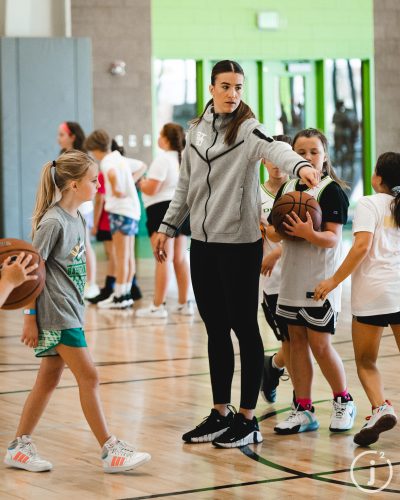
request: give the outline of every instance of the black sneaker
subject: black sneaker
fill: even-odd
[[[234,414],[231,410],[227,416],[222,416],[216,409],[212,409],[210,415],[204,419],[201,423],[192,430],[182,435],[182,439],[188,443],[198,443],[211,442],[226,431],[232,425]]]
[[[142,293],[138,285],[136,284],[132,284],[131,291],[131,295],[133,300],[140,300],[142,297]]]
[[[92,304],[97,304],[97,303],[107,299],[112,295],[113,291],[112,289],[106,288],[102,288],[101,290],[100,288],[100,293],[96,296],[92,298],[86,299],[86,300]]]
[[[263,399],[267,402],[274,403],[276,400],[276,389],[279,384],[280,377],[284,374],[284,369],[277,369],[272,366],[272,362],[273,356],[265,356],[264,358],[263,381],[262,379],[261,392]]]
[[[256,416],[251,420],[246,419],[242,413],[238,413],[234,415],[233,423],[230,428],[221,435],[212,441],[213,445],[219,448],[233,448],[255,443],[259,443],[263,441],[263,438],[260,432]]]

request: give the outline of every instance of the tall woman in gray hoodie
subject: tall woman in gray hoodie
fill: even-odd
[[[192,235],[190,258],[192,281],[199,312],[205,324],[208,336],[208,348],[214,407],[208,417],[199,425],[181,437],[188,443],[210,442],[219,447],[230,448],[263,441],[254,415],[263,369],[263,346],[257,322],[258,298],[258,286],[262,257],[262,241],[259,227],[261,208],[260,203],[258,163],[261,158],[266,158],[289,174],[298,175],[310,186],[318,184],[318,174],[304,159],[293,152],[289,145],[269,138],[251,110],[241,99],[244,77],[243,69],[234,61],[225,60],[217,63],[212,70],[210,92],[212,96],[203,113],[190,127],[182,160],[179,183],[159,231],[154,254],[161,263],[165,260],[165,241],[173,236],[190,212]],[[230,333],[232,328],[239,341],[241,365],[241,397],[239,414],[231,411],[231,387],[234,370],[234,353]]]

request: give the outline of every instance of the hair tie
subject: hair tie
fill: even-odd
[[[391,189],[392,193],[396,194],[394,195],[397,196],[400,194],[400,186],[395,186]]]
[[[56,162],[54,159],[52,162],[52,167],[56,168]]]
[[[56,168],[56,162],[54,159],[52,162],[52,167],[51,165],[50,171],[53,183],[55,188],[52,202],[52,206],[56,204],[57,202],[61,200],[62,196],[61,192],[58,186],[57,185],[55,178]]]

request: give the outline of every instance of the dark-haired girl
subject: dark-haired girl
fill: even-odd
[[[283,194],[293,191],[307,192],[319,202],[322,213],[321,231],[314,230],[311,217],[307,212],[307,219],[304,223],[294,212],[287,216],[286,232],[304,241],[283,240],[282,249],[282,271],[276,313],[288,323],[290,342],[290,367],[295,396],[293,407],[287,418],[276,425],[274,431],[280,434],[291,434],[316,430],[320,427],[312,401],[313,363],[312,352],[333,393],[331,420],[329,428],[331,432],[342,432],[352,428],[356,412],[353,400],[347,389],[347,380],[342,360],[332,344],[332,338],[335,332],[339,312],[341,308],[341,287],[318,302],[313,301],[313,292],[316,284],[334,273],[341,263],[342,245],[342,226],[346,223],[349,201],[343,189],[345,185],[336,175],[329,159],[327,139],[318,129],[310,128],[299,132],[293,139],[293,149],[310,162],[322,177],[318,185],[311,189],[295,179],[289,180],[277,193],[277,200]],[[266,233],[274,241],[282,239],[272,226],[267,226]]]
[[[147,215],[147,227],[153,248],[158,229],[173,197],[179,178],[179,168],[181,160],[181,154],[185,146],[185,134],[183,128],[177,123],[167,123],[162,127],[157,144],[163,152],[156,157],[150,166],[145,179],[140,180],[139,187],[143,194],[143,200]],[[188,300],[190,281],[190,274],[187,256],[187,236],[190,236],[190,227],[187,219],[180,228],[174,240],[170,239],[167,243],[168,246],[166,250],[168,256],[169,264],[173,263],[178,287],[178,306],[174,309],[175,313],[188,316],[193,315],[194,311],[192,302]],[[170,274],[170,266],[156,261],[155,280],[155,289],[153,303],[148,307],[137,310],[136,315],[143,318],[164,318],[168,315],[165,303]]]
[[[358,375],[372,407],[372,412],[363,428],[354,437],[354,443],[364,446],[369,445],[377,441],[381,432],[389,430],[396,425],[397,419],[393,406],[385,397],[382,379],[376,364],[383,328],[390,325],[400,350],[400,298],[397,292],[400,281],[400,153],[386,152],[379,157],[372,179],[372,186],[377,194],[362,197],[358,202],[353,223],[354,242],[346,258],[340,267],[332,277],[320,283],[315,290],[315,300],[323,298],[351,274],[351,302],[353,318],[352,333]]]
[[[159,230],[155,244],[155,256],[161,262],[166,260],[167,238],[175,236],[177,230],[190,212],[192,239],[190,257],[193,288],[199,311],[207,330],[209,360],[214,407],[208,417],[191,431],[183,435],[183,440],[190,443],[213,442],[214,446],[229,448],[262,441],[254,411],[257,401],[264,363],[263,346],[257,321],[259,279],[262,256],[262,242],[260,228],[261,209],[259,179],[259,159],[264,158],[271,161],[287,173],[301,176],[309,186],[317,183],[319,175],[308,162],[293,151],[288,144],[275,141],[267,135],[249,107],[241,99],[245,75],[239,64],[229,60],[219,61],[213,68],[209,89],[212,96],[201,116],[190,127],[181,165],[179,182],[173,198]],[[239,341],[241,366],[241,397],[239,414],[231,411],[231,389],[235,359],[231,335],[232,329]]]

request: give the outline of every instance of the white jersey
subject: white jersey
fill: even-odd
[[[268,295],[278,294],[281,280],[281,259],[279,259],[276,264],[270,276],[263,276],[262,279],[264,292]],[[261,193],[261,224],[265,227],[269,225],[268,218],[272,209],[276,196],[268,191],[264,185],[261,185],[260,195]],[[263,242],[263,255],[264,257],[280,246],[280,243],[273,242],[265,238]]]
[[[147,178],[161,182],[160,189],[153,195],[142,194],[143,203],[146,208],[152,205],[163,202],[172,200],[179,178],[179,155],[177,151],[164,151],[153,160],[147,173]]]
[[[317,284],[333,275],[340,265],[342,258],[342,244],[341,240],[334,248],[324,248],[316,246],[304,240],[300,241],[282,240],[283,251],[281,261],[282,271],[278,302],[282,305],[298,307],[321,307],[326,300],[314,301],[311,295]],[[334,180],[327,176],[315,187],[304,191],[319,201],[325,188]],[[326,296],[335,312],[341,311],[341,285]],[[292,179],[285,184],[282,194],[295,191],[299,181],[298,179]]]
[[[139,199],[128,160],[122,156],[118,151],[114,151],[106,155],[100,163],[100,168],[104,175],[105,181],[105,209],[108,213],[122,215],[139,221],[141,212]],[[123,197],[119,197],[113,196],[110,182],[108,176],[110,169],[115,172],[117,180],[117,189],[126,195]]]
[[[351,298],[352,314],[356,316],[370,316],[400,312],[400,297],[398,292],[400,280],[400,229],[395,227],[390,207],[394,197],[383,192],[369,196],[365,196],[360,199],[356,208],[353,224],[353,234],[359,232],[366,232],[373,233],[372,245],[366,257],[352,274]]]

